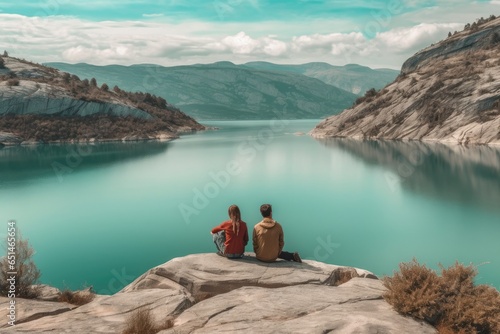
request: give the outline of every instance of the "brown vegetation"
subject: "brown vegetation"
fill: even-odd
[[[28,298],[36,298],[38,293],[38,289],[33,289],[31,286],[37,283],[41,275],[40,271],[35,264],[32,258],[35,253],[28,240],[23,238],[18,230],[17,233],[7,238],[6,249],[8,256],[1,259],[0,282],[0,294],[3,296],[10,296],[13,292],[17,297]],[[13,290],[9,280],[13,275],[16,278],[13,280],[15,289]],[[15,272],[15,275],[9,274],[11,272]],[[8,234],[11,234],[10,229]],[[15,257],[10,257],[12,255]]]
[[[19,86],[20,81],[18,81],[20,80],[16,78],[12,78],[7,80],[7,85],[12,87],[13,86]]]
[[[384,278],[384,284],[388,290],[384,296],[387,302],[393,306],[396,311],[402,314],[426,321],[435,326],[440,333],[475,334],[500,333],[500,293],[492,287],[485,285],[474,286],[474,281],[477,271],[475,267],[462,265],[458,263],[448,268],[441,267],[441,275],[414,260],[412,262],[400,264],[400,272],[395,272],[393,276]]]
[[[358,105],[364,102],[366,102],[368,103],[372,101],[374,97],[376,97],[378,92],[377,91],[375,88],[372,88],[367,91],[366,91],[364,96],[357,98],[354,103],[353,107]]]
[[[172,328],[173,326],[173,318],[168,318],[162,323],[157,323],[154,319],[150,309],[146,308],[141,308],[130,314],[128,318],[126,323],[126,327],[122,333],[123,334],[155,334],[162,330]]]
[[[65,290],[60,293],[58,299],[59,302],[66,302],[74,305],[78,305],[79,306],[84,305],[92,301],[95,297],[95,293],[92,292],[91,289],[84,289],[86,290],[77,291]]]
[[[89,140],[94,138],[98,140],[113,139],[119,139],[127,136],[141,138],[147,138],[152,134],[163,131],[171,133],[174,132],[170,123],[165,121],[153,120],[142,120],[131,117],[91,116],[84,117],[76,116],[58,117],[43,115],[7,115],[0,118],[0,130],[15,132],[21,136],[26,140],[32,140],[46,142],[65,141]]]

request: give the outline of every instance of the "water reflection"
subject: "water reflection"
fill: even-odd
[[[467,147],[459,145],[449,145],[440,143],[387,141],[361,141],[350,139],[331,138],[329,139],[317,139],[325,146],[342,150],[351,154],[366,163],[383,167],[391,172],[386,174],[387,183],[389,187],[399,187],[417,193],[466,204],[474,204],[491,210],[500,211],[500,148],[488,146],[475,146]]]
[[[137,142],[133,143],[101,143],[93,145],[89,144],[73,144],[24,146],[6,147],[0,148],[0,186],[5,187],[31,181],[41,177],[53,177],[57,179],[64,175],[94,168],[99,168],[104,166],[158,154],[165,151],[170,143],[164,142]]]

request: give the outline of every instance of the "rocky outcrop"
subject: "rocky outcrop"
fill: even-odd
[[[394,82],[378,93],[373,92],[358,100],[354,107],[322,121],[310,134],[316,138],[343,137],[363,139],[393,139],[435,141],[466,144],[483,144],[500,145],[500,55],[498,51],[500,40],[496,38],[500,25],[500,18],[481,25],[476,32],[465,31],[457,34],[433,47],[423,50],[405,63],[402,73]]]
[[[153,139],[168,140],[178,137],[178,133],[205,129],[206,128],[168,103],[163,98],[149,94],[137,92],[133,93],[126,92],[115,86],[112,91],[105,83],[99,88],[95,80],[82,80],[76,76],[34,63],[10,57],[2,57],[5,67],[0,70],[0,132],[0,144],[9,145],[24,143],[61,142],[125,140],[149,140]]]
[[[439,58],[448,58],[460,53],[473,52],[494,47],[500,40],[500,26],[497,21],[492,21],[482,25],[480,30],[476,31],[472,31],[470,28],[460,33],[458,33],[448,38],[442,42],[431,46],[420,51],[409,59],[403,64],[401,72],[404,74],[408,74],[416,70],[431,61],[435,61]]]
[[[148,120],[153,120],[152,116],[143,110],[115,102],[116,103],[104,102],[93,102],[76,99],[66,94],[62,91],[52,89],[50,85],[31,81],[21,80],[18,86],[10,87],[0,84],[0,116],[8,114],[13,115],[25,115],[29,114],[34,115],[67,116],[78,116],[82,117],[94,115],[99,115],[121,117],[131,117]]]
[[[20,144],[23,140],[22,138],[14,134],[13,133],[0,131],[0,147],[1,147],[5,145],[16,145]]]
[[[260,263],[251,253],[241,260],[231,260],[212,254],[197,254],[174,259],[147,272],[121,291],[111,296],[98,295],[91,303],[75,308],[64,304],[22,300],[18,305],[19,323],[14,327],[0,329],[0,333],[47,333],[62,332],[85,333],[121,333],[125,327],[126,320],[132,312],[142,307],[150,309],[156,321],[161,322],[173,318],[173,327],[159,333],[213,333],[218,332],[247,333],[324,333],[333,331],[340,333],[436,333],[434,327],[399,315],[383,300],[384,286],[375,276],[366,270],[332,265],[306,260],[302,263],[279,261],[272,263]],[[3,307],[0,316],[7,315]],[[4,297],[0,302],[5,304],[8,300]]]

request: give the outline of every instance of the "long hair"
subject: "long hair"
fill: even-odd
[[[233,231],[237,236],[239,233],[241,219],[241,215],[239,207],[236,205],[231,205],[228,209],[228,213],[230,220],[231,218]]]

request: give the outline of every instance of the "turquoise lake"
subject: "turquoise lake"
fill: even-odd
[[[146,271],[175,257],[215,250],[209,233],[212,227],[227,219],[227,206],[237,203],[250,229],[260,220],[259,206],[265,202],[273,205],[274,218],[282,224],[285,232],[285,250],[300,252],[303,258],[367,269],[380,276],[392,274],[400,262],[410,261],[414,258],[437,270],[439,262],[447,267],[456,261],[478,265],[477,283],[490,284],[500,289],[500,148],[481,146],[472,147],[414,142],[360,141],[341,139],[317,140],[305,135],[319,120],[297,121],[265,121],[201,122],[220,129],[186,135],[172,142],[114,143],[90,145],[53,145],[22,147],[7,147],[0,149],[0,223],[0,235],[5,238],[8,220],[16,220],[18,229],[36,250],[35,261],[42,273],[42,282],[61,288],[77,289],[91,285],[100,294],[114,293]],[[245,250],[252,251],[250,243]]]

